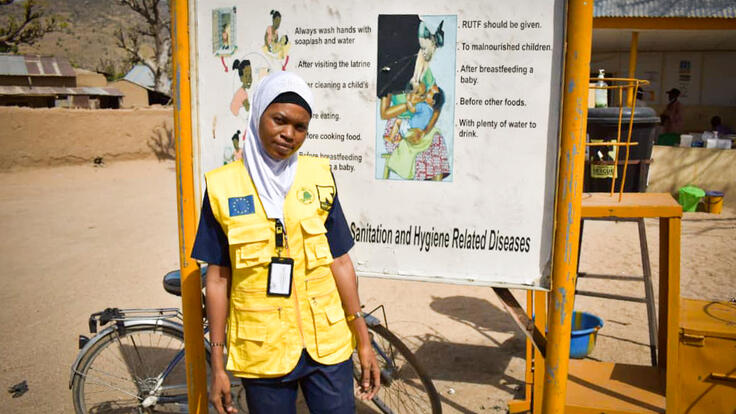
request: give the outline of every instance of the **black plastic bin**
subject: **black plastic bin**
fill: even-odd
[[[648,107],[636,107],[634,116],[631,139],[631,143],[639,143],[629,148],[629,164],[627,168],[624,192],[642,192],[646,190],[647,177],[651,161],[652,148],[655,140],[655,129],[660,120],[655,111]],[[609,192],[615,163],[613,157],[609,156],[609,151],[613,150],[614,146],[589,146],[586,162],[583,191],[588,192]],[[616,141],[618,136],[619,107],[610,107],[606,108],[589,108],[587,123],[588,142],[603,141]],[[617,177],[614,190],[618,193],[623,175],[623,170],[626,153],[626,147],[618,146],[618,163],[615,167]],[[624,107],[621,122],[621,141],[626,143],[631,115],[631,107]],[[601,178],[604,174],[610,177]]]

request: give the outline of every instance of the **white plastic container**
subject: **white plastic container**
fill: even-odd
[[[607,89],[595,89],[595,107],[598,108],[607,107]],[[607,85],[604,80],[605,78],[605,73],[604,69],[599,69],[598,81],[596,82],[596,86],[600,88],[605,88]]]
[[[729,139],[717,139],[717,148],[724,149],[731,149],[732,143],[733,142]]]
[[[718,142],[719,140],[715,138],[707,138],[709,139],[705,139],[705,148],[717,148],[718,146]]]
[[[684,134],[680,135],[680,147],[689,147],[692,145],[693,139],[693,135],[687,134]]]

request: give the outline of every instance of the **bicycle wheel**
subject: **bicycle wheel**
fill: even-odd
[[[419,364],[415,356],[403,342],[385,327],[381,325],[370,326],[372,344],[381,369],[381,388],[377,394],[371,401],[379,413],[409,414],[424,413],[441,414],[441,405],[439,396],[430,378]],[[360,374],[360,364],[356,351],[353,355],[355,379],[359,382]]]
[[[72,386],[73,399],[76,413],[137,413],[188,412],[185,364],[181,352],[184,348],[183,332],[179,329],[167,326],[148,324],[141,324],[113,330],[109,332],[89,349],[80,361]]]

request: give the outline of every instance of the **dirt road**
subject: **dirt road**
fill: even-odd
[[[163,292],[160,281],[164,273],[178,266],[176,208],[173,163],[146,160],[111,163],[104,167],[85,165],[25,170],[0,173],[0,223],[1,301],[4,309],[0,313],[0,384],[5,388],[27,379],[30,391],[15,400],[5,393],[0,396],[0,413],[71,413],[71,394],[68,388],[70,366],[77,353],[77,335],[87,333],[88,314],[109,307],[153,307],[178,306],[178,299]],[[368,309],[380,304],[386,305],[390,327],[409,342],[434,379],[443,398],[445,413],[505,412],[505,403],[522,385],[524,362],[524,340],[489,289],[472,287],[362,278],[360,284],[361,296]],[[732,250],[736,243],[736,215],[731,209],[721,216],[698,213],[687,214],[683,223],[682,296],[723,299],[736,295],[736,260]],[[594,310],[606,323],[593,358],[647,364],[648,358],[646,319],[643,305],[579,298],[577,308]],[[633,223],[587,223],[581,270],[627,274],[640,274],[638,243]],[[588,289],[644,293],[641,284],[582,281]],[[657,222],[647,222],[655,276],[657,272]]]

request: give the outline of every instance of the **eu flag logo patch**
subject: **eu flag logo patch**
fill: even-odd
[[[229,216],[231,217],[243,215],[252,214],[255,212],[254,206],[253,195],[249,195],[244,197],[232,197],[228,199],[229,211]]]

